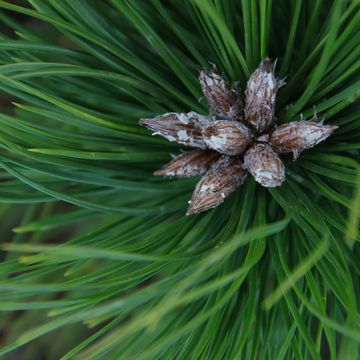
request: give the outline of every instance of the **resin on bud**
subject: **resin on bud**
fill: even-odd
[[[240,122],[236,122],[228,120],[217,120],[210,123],[207,127],[203,129],[203,137],[208,147],[221,153],[222,154],[231,155],[229,156],[237,155],[243,153],[249,144],[252,140],[252,133],[247,127],[247,126]]]
[[[174,158],[171,162],[166,165],[161,169],[155,172],[154,175],[159,176],[172,176],[181,178],[186,177],[196,176],[204,173],[207,171],[211,164],[218,160],[221,155],[218,152],[210,150],[196,150],[194,151],[186,152]]]
[[[300,121],[296,122],[291,122],[280,126],[275,129],[270,136],[270,142],[278,153],[292,152],[294,160],[296,160],[301,152],[314,146],[328,138],[338,127],[315,122],[316,121]]]
[[[223,156],[211,166],[209,170],[201,179],[198,183],[193,193],[187,213],[187,215],[197,214],[199,213],[215,207],[223,202],[225,198],[244,182],[247,175],[247,171],[243,167],[242,163],[239,158],[235,157]]]
[[[170,141],[175,141],[181,144],[194,147],[205,149],[207,146],[202,136],[202,128],[208,125],[211,120],[209,117],[192,112],[186,113],[167,113],[155,118],[147,119],[141,119],[139,124],[153,131],[153,135],[159,135]]]
[[[247,123],[251,125],[257,133],[261,134],[270,127],[274,120],[276,94],[278,90],[284,83],[275,79],[274,72],[275,64],[273,64],[269,58],[265,58],[251,76],[247,84],[245,95],[246,96],[244,113]]]
[[[202,91],[214,114],[215,115],[223,119],[236,120],[241,120],[243,117],[243,104],[241,99],[234,88],[228,85],[224,78],[218,72],[215,65],[212,70],[202,69],[200,71],[199,79]]]
[[[244,166],[253,176],[258,183],[265,187],[276,187],[281,185],[285,179],[285,168],[283,163],[277,153],[273,150],[271,146],[265,143],[257,143],[252,146],[246,153],[244,157]]]

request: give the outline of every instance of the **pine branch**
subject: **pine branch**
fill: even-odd
[[[47,358],[76,359],[288,359],[358,359],[360,342],[359,317],[360,126],[360,61],[360,7],[358,1],[324,0],[275,1],[197,0],[186,1],[70,0],[58,1],[30,0],[17,5],[10,1],[0,1],[0,87],[3,97],[0,118],[0,208],[3,260],[0,264],[1,355],[30,359]],[[185,217],[186,207],[197,179],[169,179],[152,176],[154,172],[186,148],[151,135],[138,124],[139,119],[155,117],[171,111],[209,113],[198,82],[198,68],[214,65],[242,92],[251,73],[265,56],[278,60],[278,78],[286,77],[287,84],[278,92],[276,114],[279,124],[310,117],[316,112],[319,120],[340,127],[327,141],[303,153],[297,162],[284,155],[288,180],[279,188],[263,189],[250,179],[220,206],[201,215]]]

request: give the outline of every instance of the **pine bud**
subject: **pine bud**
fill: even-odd
[[[181,154],[175,158],[161,169],[155,172],[154,175],[159,176],[173,176],[181,178],[186,177],[196,176],[201,174],[207,171],[211,164],[218,160],[221,155],[218,152],[210,150],[196,150]]]
[[[323,141],[330,136],[337,127],[337,126],[324,125],[321,123],[317,123],[313,121],[300,121],[298,122],[291,122],[287,124],[284,124],[276,128],[272,133],[270,137],[270,142],[274,147],[278,153],[294,152],[293,153],[294,160],[296,160],[301,152],[314,146]]]
[[[235,89],[229,86],[225,80],[218,72],[215,66],[212,70],[201,69],[199,79],[202,91],[214,114],[215,115],[223,119],[236,120],[241,120],[243,117],[243,104]]]
[[[158,117],[149,119],[141,119],[139,123],[151,130],[154,131],[153,135],[159,135],[170,141],[175,141],[181,144],[204,149],[208,147],[207,146],[202,136],[201,130],[212,120],[209,117],[192,112],[186,113],[167,113]]]
[[[270,145],[263,143],[259,143],[253,145],[246,153],[244,157],[244,167],[254,176],[255,180],[265,187],[273,187],[280,186],[285,179],[285,168],[283,163],[277,154],[275,153]]]
[[[237,155],[245,151],[246,148],[252,139],[252,133],[245,125],[240,122],[236,122],[227,120],[218,120],[210,123],[203,131],[203,137],[208,147],[219,152],[223,154],[230,155]]]
[[[222,156],[218,161],[213,164],[209,170],[201,179],[198,183],[193,193],[191,202],[186,215],[196,214],[215,207],[223,202],[225,198],[244,182],[247,175],[246,171],[243,167],[239,158],[234,157]]]
[[[274,120],[274,116],[276,95],[278,89],[284,82],[277,82],[274,75],[274,64],[267,58],[261,62],[259,66],[254,72],[249,79],[245,93],[246,97],[245,106],[245,120],[254,128],[256,132],[260,134],[269,128]]]

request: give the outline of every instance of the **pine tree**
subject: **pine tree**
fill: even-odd
[[[310,359],[358,359],[360,339],[359,319],[360,271],[359,261],[360,177],[360,1],[328,0],[61,0],[0,1],[0,86],[3,104],[0,116],[0,227],[2,258],[0,265],[1,354],[6,359]],[[198,178],[172,179],[153,176],[155,171],[188,148],[153,135],[139,125],[139,118],[151,118],[170,111],[209,113],[198,82],[199,68],[210,68],[214,63],[229,82],[242,91],[261,60],[268,56],[277,61],[276,76],[287,84],[278,91],[275,115],[279,124],[313,117],[339,128],[325,141],[301,154],[295,163],[290,153],[281,157],[286,165],[286,181],[279,187],[263,188],[250,177],[216,209],[186,217],[186,207]]]

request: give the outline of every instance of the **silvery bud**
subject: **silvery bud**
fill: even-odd
[[[284,124],[276,128],[272,133],[270,137],[270,142],[278,153],[293,152],[294,160],[296,160],[301,151],[312,147],[323,141],[330,136],[337,127],[337,126],[324,125],[321,123],[317,123],[313,121],[300,121],[296,122],[291,122],[287,124]]]
[[[195,112],[190,112],[188,113],[167,113],[155,118],[147,119],[141,119],[139,123],[144,126],[153,131],[153,135],[159,135],[170,141],[174,141],[189,146],[205,149],[207,146],[203,138],[201,132],[203,127],[207,126],[212,119],[206,116],[198,114]]]
[[[196,176],[201,174],[207,171],[211,164],[218,160],[221,155],[218,152],[210,150],[196,150],[194,151],[186,152],[174,158],[171,162],[166,165],[161,169],[155,172],[154,175],[159,176],[164,176],[187,177]]]
[[[247,171],[243,167],[239,158],[235,157],[222,156],[219,160],[214,163],[206,174],[201,179],[198,183],[193,193],[189,208],[188,207],[187,215],[197,214],[204,211],[215,207],[223,202],[225,198],[244,182],[247,175]]]
[[[285,179],[285,168],[283,163],[278,154],[274,152],[271,146],[265,143],[259,143],[253,145],[246,153],[244,157],[244,166],[254,177],[256,181],[265,187],[273,187],[280,186]]]
[[[210,123],[203,131],[203,137],[208,147],[221,153],[232,156],[233,155],[237,155],[243,153],[251,141],[252,139],[252,135],[251,131],[247,127],[247,126],[240,122],[231,121],[227,120],[217,120]]]
[[[199,79],[202,91],[214,114],[215,115],[223,119],[236,120],[241,120],[243,117],[243,104],[241,99],[234,88],[230,87],[222,76],[217,71],[215,65],[212,70],[204,69],[200,71]]]

